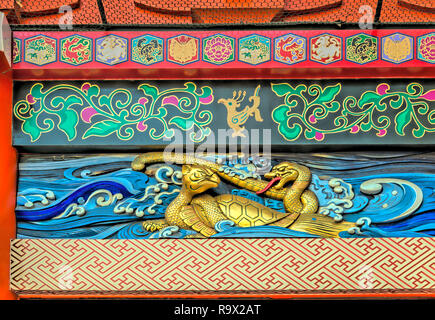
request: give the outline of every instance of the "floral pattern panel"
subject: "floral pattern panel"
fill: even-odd
[[[434,81],[429,79],[416,81],[404,80],[361,80],[295,81],[269,80],[223,81],[129,81],[19,82],[15,83],[14,112],[14,146],[48,145],[53,146],[67,144],[93,147],[121,144],[127,146],[157,145],[161,147],[173,143],[183,144],[190,143],[214,145],[219,144],[219,129],[233,141],[228,143],[254,143],[258,137],[258,143],[277,145],[300,144],[361,144],[366,145],[381,144],[433,144],[435,129],[435,96]]]

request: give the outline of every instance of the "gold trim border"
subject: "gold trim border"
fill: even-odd
[[[268,238],[264,239],[170,239],[138,240],[12,239],[10,253],[11,261],[10,288],[19,295],[84,295],[95,294],[99,295],[116,294],[126,295],[185,294],[266,294],[325,294],[408,293],[435,293],[435,238],[376,238],[322,239]]]

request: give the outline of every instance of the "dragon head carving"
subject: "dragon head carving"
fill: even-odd
[[[299,175],[299,171],[297,169],[298,165],[290,162],[282,162],[273,167],[270,172],[265,174],[264,177],[273,181],[270,181],[274,183],[279,180],[279,183],[273,188],[279,189],[283,188],[289,181],[295,181]]]
[[[183,176],[182,180],[183,184],[189,192],[195,194],[199,194],[216,187],[220,184],[220,178],[215,172],[208,168],[202,166],[196,165],[183,165],[182,170],[182,174]]]
[[[225,99],[223,98],[219,99],[218,102],[224,104],[228,111],[231,112],[236,112],[238,107],[240,107],[241,103],[244,99],[246,95],[246,91],[243,91],[243,93],[240,89],[237,93],[237,91],[233,91],[233,96],[234,97]]]

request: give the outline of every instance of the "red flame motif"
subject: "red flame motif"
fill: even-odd
[[[279,49],[279,54],[284,60],[288,60],[287,59],[291,62],[299,60],[303,58],[304,50],[302,44],[298,44],[296,41],[292,43],[291,42],[296,39],[290,36],[286,40],[282,39],[278,42],[277,46]],[[293,55],[296,55],[296,59],[294,59]]]
[[[90,51],[87,46],[86,46],[81,43],[77,43],[82,39],[78,38],[73,38],[73,39],[65,41],[65,45],[64,46],[65,50],[63,53],[63,55],[73,62],[78,63],[88,60],[90,55]]]

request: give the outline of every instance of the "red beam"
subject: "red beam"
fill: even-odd
[[[408,30],[270,30],[248,31],[186,31],[182,33],[175,31],[158,31],[150,32],[126,31],[112,32],[100,31],[75,33],[71,32],[46,32],[41,35],[54,42],[50,60],[39,65],[30,56],[26,56],[26,42],[42,33],[36,32],[15,32],[13,36],[21,42],[21,60],[13,66],[15,80],[84,79],[250,79],[254,78],[275,79],[304,79],[357,78],[433,78],[435,74],[435,61],[433,57],[426,59],[417,58],[419,38],[435,33],[430,29],[412,29]],[[91,39],[92,53],[85,64],[72,65],[61,60],[62,40],[77,34]],[[135,61],[132,56],[133,40],[144,35],[151,35],[159,38],[163,47],[163,54],[160,61],[148,65]],[[223,35],[233,40],[233,58],[222,64],[212,64],[205,56],[205,41],[216,34]],[[362,64],[351,60],[347,55],[349,47],[345,40],[362,34],[370,36],[374,41],[378,56]],[[181,34],[193,37],[198,54],[194,61],[181,64],[169,59],[168,42]],[[268,52],[270,58],[251,64],[247,58],[243,58],[240,43],[251,35],[257,35],[267,40],[270,45]],[[122,46],[121,50],[125,50],[124,57],[112,65],[97,59],[98,49],[97,40],[111,35],[118,37]],[[321,62],[315,59],[315,51],[322,47],[315,48],[315,39],[326,34],[333,36],[340,44],[340,56],[332,61]],[[394,48],[387,49],[383,43],[383,39],[397,33],[410,38],[411,58],[402,58],[395,51],[406,50],[399,41]],[[290,61],[295,53],[285,47],[293,43],[280,42],[281,36],[285,41],[289,33],[303,40],[302,51],[303,57]],[[383,57],[384,51],[399,58],[395,63]],[[286,61],[282,61],[287,50],[288,56]],[[114,48],[115,55],[120,53]],[[180,47],[175,50],[185,50]]]
[[[8,48],[6,43],[10,40],[11,35],[9,27],[3,14],[0,14],[0,24],[3,24],[0,34],[1,43],[0,44],[0,108],[2,116],[0,118],[0,175],[1,179],[0,188],[0,209],[0,224],[1,228],[0,237],[0,299],[16,299],[15,295],[9,290],[9,285],[10,245],[10,241],[16,237],[15,207],[16,191],[16,183],[17,175],[16,171],[17,163],[17,157],[15,149],[12,146],[12,83],[12,72],[10,64]]]

